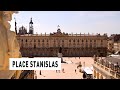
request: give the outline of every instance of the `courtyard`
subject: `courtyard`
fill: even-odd
[[[79,57],[81,58],[77,57],[76,58],[74,57],[63,57],[63,60],[67,62],[68,63],[62,63],[61,66],[61,70],[60,71],[56,72],[56,70],[41,70],[41,76],[40,74],[40,70],[37,70],[33,71],[37,73],[34,75],[34,77],[35,79],[82,79],[83,75],[83,73],[79,72],[79,69],[77,69],[78,63],[81,62],[83,68],[84,66],[87,67],[92,67],[92,65],[94,62],[93,57]],[[62,69],[64,69],[64,73],[62,70]],[[37,75],[37,78],[36,77]]]

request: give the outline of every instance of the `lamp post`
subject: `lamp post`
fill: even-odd
[[[42,75],[41,70],[40,71],[40,75]]]

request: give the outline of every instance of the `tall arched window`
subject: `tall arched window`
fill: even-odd
[[[36,45],[34,43],[34,48],[36,48]]]
[[[75,42],[75,39],[72,41]]]
[[[68,41],[71,42],[71,40]]]
[[[81,41],[84,42],[84,40]]]

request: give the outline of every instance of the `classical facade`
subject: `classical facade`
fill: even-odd
[[[95,35],[91,34],[87,33],[89,34],[70,34],[62,32],[61,31],[60,27],[58,27],[57,31],[49,34],[33,34],[33,24],[32,19],[31,19],[29,27],[29,33],[25,32],[27,31],[24,27],[22,31],[21,27],[18,33],[17,38],[17,39],[19,43],[21,50],[20,48],[23,57],[28,57],[32,56],[41,57],[56,57],[61,46],[62,50],[63,57],[71,57],[88,56],[99,55],[106,56],[107,54],[107,36],[106,34],[102,35],[98,34]],[[24,33],[19,33],[22,32]]]
[[[120,34],[113,34],[109,37],[108,44],[108,50],[111,52],[115,52],[120,51]]]
[[[110,39],[108,39],[108,52],[110,53],[114,53],[114,42]]]
[[[94,79],[120,79],[120,56],[114,56],[112,57],[100,58],[98,57],[94,59],[93,69],[94,71],[94,75],[93,73]]]

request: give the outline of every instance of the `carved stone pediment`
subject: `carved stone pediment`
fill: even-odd
[[[67,36],[69,35],[61,32],[54,32],[49,35],[51,36]]]

